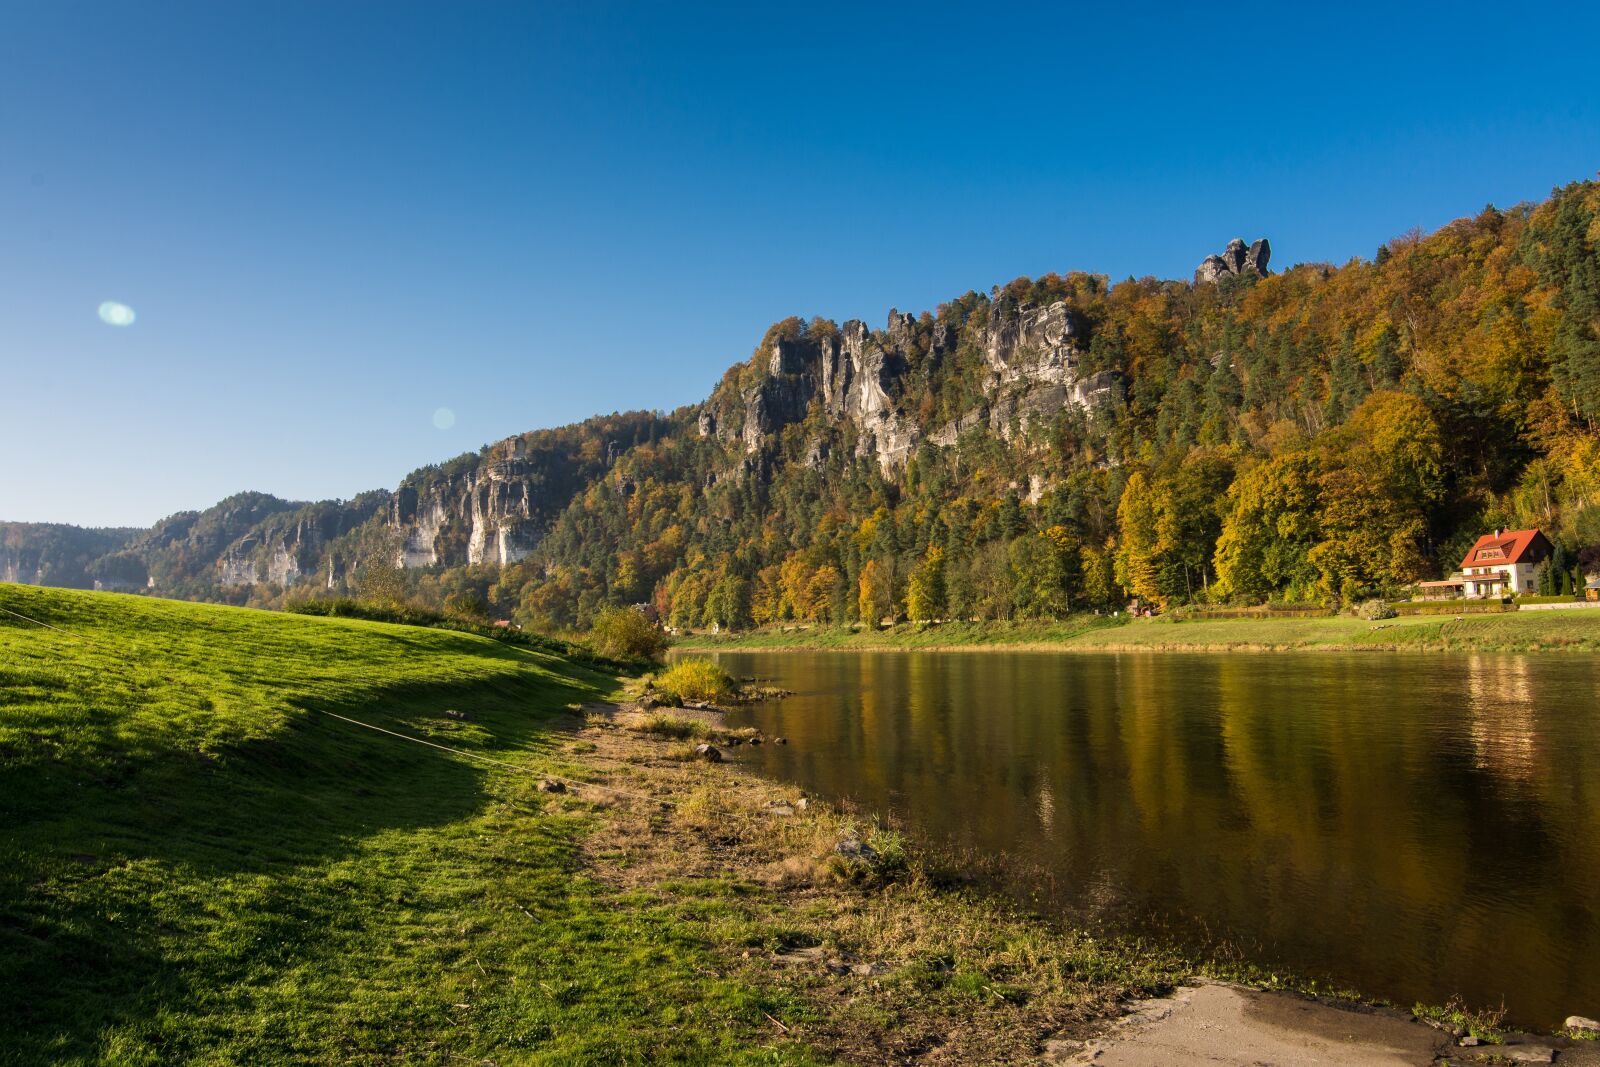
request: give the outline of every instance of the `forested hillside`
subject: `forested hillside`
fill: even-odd
[[[248,494],[224,503],[230,522],[206,523],[212,512],[176,517],[120,552],[121,567],[160,593],[265,604],[380,585],[441,606],[550,628],[583,627],[603,605],[651,602],[673,625],[739,627],[773,621],[1044,617],[1141,601],[1345,602],[1448,573],[1484,530],[1539,525],[1561,549],[1545,583],[1554,590],[1600,564],[1600,188],[1585,181],[1557,191],[1546,203],[1478,213],[1426,236],[1406,235],[1347,265],[1301,264],[1280,272],[1225,269],[1211,256],[1194,282],[1052,274],[966,294],[917,317],[892,311],[885,329],[796,317],[771,326],[748,361],[733,366],[705,403],[669,414],[616,415],[503,441],[348,503],[294,504]]]
[[[631,452],[568,507],[534,556],[502,575],[496,593],[541,625],[579,624],[601,602],[651,599],[674,624],[738,626],[772,620],[1046,616],[1122,603],[1129,595],[1165,604],[1201,599],[1343,601],[1448,573],[1479,533],[1497,526],[1542,526],[1563,549],[1563,571],[1600,561],[1600,185],[1581,182],[1540,205],[1482,212],[1432,233],[1391,240],[1369,261],[1302,265],[1264,279],[1247,274],[1208,283],[1047,276],[960,298],[913,322],[897,316],[877,342],[897,361],[888,416],[921,432],[915,451],[893,463],[852,411],[830,411],[825,388],[795,418],[746,432],[762,419],[762,383],[782,378],[782,347],[829,350],[840,330],[830,322],[789,320],[772,328],[749,363],[732,368],[696,426]],[[991,360],[996,326],[1062,302],[1068,315],[1073,382],[1116,380],[1097,397],[993,418],[1008,369]],[[749,414],[736,437],[714,430]]]

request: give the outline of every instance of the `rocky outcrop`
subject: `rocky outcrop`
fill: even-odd
[[[349,502],[325,501],[302,506],[295,511],[269,516],[226,547],[217,563],[217,582],[224,586],[242,586],[269,583],[287,587],[307,575],[333,573],[337,565],[331,553],[334,544],[387,510],[391,500],[385,491],[364,494]]]
[[[979,406],[930,433],[928,438],[931,443],[944,447],[954,447],[962,435],[987,424],[989,413],[987,406]]]
[[[1042,308],[1023,303],[1008,311],[999,307],[992,313],[984,341],[984,355],[998,385],[1016,382],[1070,384],[1081,354],[1078,343],[1081,327],[1076,315],[1063,300]]]
[[[469,470],[442,479],[402,485],[395,495],[389,526],[402,536],[396,562],[407,569],[441,564],[509,564],[525,558],[537,544],[543,531],[537,513],[565,503],[541,500],[537,489],[542,479],[534,463],[515,455],[500,460],[480,462]]]
[[[1079,380],[1084,328],[1076,313],[1062,300],[1042,308],[1024,303],[1009,309],[999,307],[992,313],[984,341],[984,355],[991,372],[986,390],[991,396],[989,420],[990,429],[1009,440],[1019,431],[1024,432],[1035,421],[1047,421],[1063,410],[1072,407],[1086,409],[1120,396],[1117,375],[1098,375],[1090,381]]]
[[[903,465],[914,449],[920,434],[917,426],[902,415],[894,401],[907,363],[900,352],[887,350],[879,344],[861,321],[852,320],[844,325],[843,356],[850,368],[851,380],[843,399],[843,414],[857,429],[857,455],[874,457],[886,474]],[[905,318],[890,314],[890,337],[898,332],[905,336]]]
[[[839,333],[811,334],[773,341],[763,361],[764,376],[740,394],[739,440],[748,456],[762,449],[766,440],[786,426],[804,419],[814,402],[831,418],[855,427],[858,455],[875,457],[886,472],[905,462],[917,443],[918,429],[900,412],[896,398],[901,391],[907,360],[892,338],[911,344],[916,326],[913,317],[892,312],[886,334],[877,337],[859,320],[846,321]],[[701,432],[719,426],[716,414],[708,410],[700,415]],[[725,430],[717,435],[728,441],[735,438]]]
[[[814,389],[807,373],[785,373],[768,377],[745,391],[743,397],[745,415],[740,436],[748,453],[760,449],[762,438],[804,417]]]
[[[1195,271],[1194,279],[1196,284],[1217,282],[1225,278],[1249,274],[1258,277],[1267,277],[1271,249],[1267,239],[1262,238],[1247,247],[1242,239],[1234,238],[1228,245],[1223,254],[1207,256]]]
[[[987,401],[939,428],[924,427],[902,403],[915,373],[924,382],[957,347],[957,330],[945,319],[927,325],[892,308],[884,332],[875,333],[859,320],[848,321],[836,331],[810,331],[773,341],[760,360],[761,378],[741,391],[734,420],[710,403],[696,417],[699,434],[740,442],[747,457],[760,452],[783,427],[805,419],[815,403],[835,425],[850,432],[857,456],[874,459],[887,477],[906,464],[924,438],[944,447],[954,446],[962,434],[986,424],[1007,438],[1036,421],[1048,421],[1064,409],[1094,407],[1120,397],[1120,379],[1113,373],[1080,378],[1084,325],[1065,300],[1040,307],[1025,303],[995,306],[979,338],[987,375],[983,386]],[[819,469],[827,453],[813,442],[800,462]]]

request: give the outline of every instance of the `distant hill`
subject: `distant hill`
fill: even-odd
[[[0,566],[12,580],[60,584],[137,583],[158,594],[261,604],[359,586],[362,573],[398,566],[410,595],[550,627],[583,626],[603,604],[651,602],[674,624],[736,626],[788,618],[840,621],[880,617],[1049,617],[1085,607],[1208,599],[1347,601],[1446,573],[1485,528],[1540,526],[1561,548],[1554,588],[1600,558],[1600,185],[1583,181],[1558,190],[1543,204],[1484,210],[1425,236],[1405,236],[1343,266],[1305,262],[1272,274],[1266,240],[1205,257],[1193,280],[1124,279],[1079,273],[1018,279],[914,315],[892,310],[883,328],[796,317],[774,324],[701,404],[671,412],[618,414],[506,439],[347,502],[298,504],[247,493],[140,533],[8,525]]]

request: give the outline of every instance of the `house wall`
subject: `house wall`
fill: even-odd
[[[1497,564],[1468,568],[1464,576],[1467,580],[1463,595],[1470,597],[1489,596],[1492,591],[1487,585],[1487,581],[1498,575],[1505,581],[1503,592],[1514,594],[1526,593],[1534,589],[1534,565],[1529,563]],[[1483,584],[1477,579],[1485,579]]]
[[[1467,583],[1464,592],[1467,597],[1481,597],[1488,596],[1495,591],[1489,582],[1498,577],[1504,580],[1509,567],[1497,565],[1469,567],[1466,575]]]

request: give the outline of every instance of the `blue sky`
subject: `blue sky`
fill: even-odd
[[[1531,198],[1600,169],[1600,83],[1593,60],[1600,8],[1548,6],[1522,21],[1500,6],[1143,5],[1131,16],[1110,5],[737,6],[352,2],[150,3],[0,0],[0,508],[0,519],[137,525],[250,488],[298,499],[349,496],[511,433],[623,408],[671,408],[700,399],[774,320],[793,313],[882,323],[890,306],[917,311],[970,289],[1057,269],[1181,277],[1233,236],[1272,238],[1275,265],[1366,256],[1391,235]],[[133,325],[111,326],[96,315],[105,300],[133,308]]]

